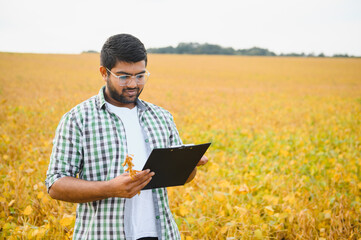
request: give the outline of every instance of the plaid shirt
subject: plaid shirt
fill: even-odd
[[[127,154],[127,144],[125,130],[121,120],[113,113],[108,110],[105,103],[103,87],[98,94],[78,105],[63,116],[58,126],[53,143],[53,147],[46,179],[46,185],[48,190],[57,179],[66,176],[77,177],[90,181],[107,181],[125,172],[122,166]],[[77,204],[77,214],[73,238],[78,239],[125,239],[124,226],[124,214],[125,198],[108,198],[92,202]],[[138,99],[137,105],[139,119],[145,138],[146,145],[149,152],[154,148],[161,148],[182,144],[171,114],[162,108]],[[167,192],[166,188],[153,189],[153,198],[155,205],[156,224],[159,239],[180,239],[180,234],[169,207]]]

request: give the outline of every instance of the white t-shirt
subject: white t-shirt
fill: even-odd
[[[154,204],[152,194],[152,190],[143,190],[140,195],[136,195],[130,199],[126,199],[125,206],[125,228],[126,240],[130,239],[133,240],[144,237],[157,237],[157,232],[156,228]],[[146,147],[144,138],[139,121],[137,111],[137,106],[131,109],[112,105],[107,102],[107,105],[110,111],[116,114],[121,120],[125,128],[128,150],[128,154],[134,154],[133,161],[134,166],[133,169],[138,170],[142,170],[148,156],[146,151]]]

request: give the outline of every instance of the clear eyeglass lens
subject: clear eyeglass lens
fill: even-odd
[[[119,79],[119,84],[123,86],[123,85],[127,85],[131,80],[134,77],[136,81],[137,84],[145,84],[150,74],[148,72],[140,74],[134,75],[136,76],[128,75],[116,75],[107,68],[106,68],[113,76]]]
[[[130,79],[129,76],[125,75],[120,75],[122,76],[117,76],[120,80],[125,81],[126,81]]]
[[[133,76],[129,75],[125,75],[117,76],[119,80],[120,80],[122,85],[126,85],[130,82],[133,77],[134,77],[138,85],[139,84],[144,84],[146,81],[148,77],[148,74],[144,73],[145,74],[140,74]]]

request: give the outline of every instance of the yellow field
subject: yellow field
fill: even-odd
[[[200,168],[194,181],[184,187],[169,188],[170,203],[183,239],[361,239],[361,59],[241,57],[235,56],[194,56],[150,55],[148,68],[152,75],[142,94],[142,99],[159,105],[171,111],[185,143],[213,142],[207,154],[211,162]],[[47,195],[44,182],[55,130],[62,115],[77,104],[97,93],[103,84],[98,70],[99,54],[67,55],[45,55],[0,53],[0,239],[66,239],[72,235],[75,216],[75,205],[53,200]]]

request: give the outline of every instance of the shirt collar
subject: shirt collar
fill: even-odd
[[[103,109],[107,106],[105,106],[106,104],[105,98],[104,96],[105,86],[103,86],[100,90],[96,98],[97,98],[97,100],[96,102],[98,110]],[[140,111],[145,111],[149,108],[142,100],[138,99],[137,100],[136,105]]]
[[[103,109],[101,108],[105,108],[106,101],[105,100],[104,94],[105,88],[105,86],[103,86],[100,90],[97,96],[96,97],[96,103],[98,110]]]

